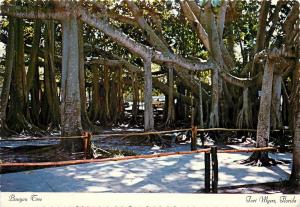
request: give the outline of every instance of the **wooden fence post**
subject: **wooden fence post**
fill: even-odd
[[[90,148],[91,142],[91,133],[87,132],[84,132],[83,135],[83,143],[84,155],[84,159],[90,158],[89,157]]]
[[[212,146],[211,149],[212,168],[212,191],[213,193],[217,193],[218,191],[218,163],[217,152],[217,148],[216,146]]]
[[[192,132],[191,145],[191,149],[192,151],[197,150],[197,126],[192,126]]]
[[[205,159],[205,192],[208,193],[210,192],[210,169],[211,171],[210,164],[210,152],[206,152],[204,153]]]
[[[85,131],[83,134],[83,143],[84,155],[84,159],[87,159],[87,137],[88,139],[87,134]]]

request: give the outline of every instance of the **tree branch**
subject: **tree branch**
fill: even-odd
[[[193,27],[197,28],[196,29],[197,34],[204,45],[207,49],[209,52],[210,50],[210,48],[208,36],[205,30],[202,25],[198,20],[196,16],[193,12],[190,7],[186,1],[180,1],[181,7],[185,16]]]

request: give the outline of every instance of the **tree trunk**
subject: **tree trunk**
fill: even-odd
[[[281,95],[282,77],[278,74],[274,74],[273,86],[272,97],[272,123],[273,129],[281,129],[282,127],[281,108]]]
[[[237,120],[236,124],[238,128],[244,128],[242,127],[249,128],[250,128],[252,124],[252,115],[251,110],[252,110],[249,105],[250,105],[249,98],[249,89],[248,87],[243,89],[243,104],[242,108],[238,114],[237,119]]]
[[[219,74],[218,70],[214,69],[216,70],[212,70],[212,99],[210,117],[209,126],[212,127],[218,127],[219,125],[219,102],[220,98],[219,96],[220,92],[219,83]]]
[[[153,115],[152,96],[152,79],[151,64],[151,60],[149,59],[145,59],[144,62],[144,68],[145,72],[144,81],[145,82],[144,89],[144,131],[150,131],[154,129],[154,119]]]
[[[13,66],[15,55],[14,48],[15,48],[14,44],[15,38],[15,19],[11,17],[9,17],[9,22],[8,39],[8,43],[6,46],[6,56],[5,71],[3,87],[1,92],[0,113],[0,128],[1,136],[6,134],[7,129],[6,120],[6,114],[9,98],[10,89],[11,85],[12,77]]]
[[[172,126],[174,123],[175,119],[174,102],[174,69],[170,67],[169,66],[168,75],[168,84],[169,88],[168,92],[168,105],[167,109],[168,111],[167,115],[166,126]]]
[[[186,106],[184,102],[182,97],[186,95],[186,90],[184,86],[183,86],[181,82],[177,85],[177,90],[179,94],[179,95],[177,99],[176,108],[176,120],[180,120],[183,121],[186,117],[185,108]]]
[[[78,53],[79,57],[78,61],[79,68],[79,72],[80,92],[80,96],[81,102],[80,100],[81,108],[81,117],[83,130],[88,131],[95,131],[94,125],[91,122],[88,116],[87,111],[87,105],[86,107],[87,102],[86,93],[85,82],[85,78],[84,59],[84,51],[83,32],[83,25],[81,21],[82,20],[77,20],[78,34]]]
[[[271,108],[272,92],[273,74],[274,70],[274,61],[267,58],[264,69],[260,101],[260,105],[258,117],[257,132],[256,143],[256,147],[260,148],[261,147],[267,147],[269,142],[270,131],[270,127],[271,123],[270,122],[271,116],[270,112]],[[268,152],[254,152],[250,157],[242,163],[250,163],[254,165],[260,165],[267,166],[271,164],[276,164],[275,160],[268,157]]]
[[[117,76],[116,71],[115,71],[113,72],[112,73],[112,81],[110,83],[110,87],[109,92],[110,90],[109,97],[109,109],[111,117],[111,120],[114,125],[118,124],[117,123],[118,109],[118,92],[116,80]]]
[[[123,81],[122,72],[122,68],[119,68],[117,72],[117,95],[118,93],[117,100],[117,113],[118,111],[117,118],[117,122],[122,123],[123,121],[124,115],[123,98],[123,86],[124,88]]]
[[[299,59],[296,64],[293,81],[293,97],[294,97],[292,101],[293,105],[293,115],[294,115],[293,119],[294,137],[293,142],[294,146],[293,153],[293,161],[292,172],[290,177],[290,181],[291,185],[295,187],[299,190],[300,188],[300,80],[300,66]]]
[[[60,123],[59,104],[59,99],[57,91],[57,87],[55,75],[55,67],[54,63],[55,53],[55,46],[54,23],[52,20],[46,22],[45,33],[45,46],[46,50],[45,55],[45,67],[44,72],[45,88],[45,92],[47,99],[49,107],[49,115],[51,124],[50,128],[58,128]]]
[[[220,123],[220,119],[219,112],[220,112],[219,105],[221,93],[221,81],[220,77],[219,72],[224,68],[225,64],[223,60],[220,44],[222,40],[222,36],[219,34],[215,16],[212,11],[211,7],[206,9],[206,16],[208,24],[208,28],[207,32],[209,36],[209,40],[211,51],[210,51],[213,59],[218,66],[213,69],[212,72],[212,97],[211,108],[209,126],[212,127],[219,127]]]
[[[273,72],[274,68],[274,64],[271,59],[267,59],[267,61],[265,65],[263,78],[260,101],[260,105],[258,117],[257,134],[257,142],[256,147],[266,147],[268,146],[270,131],[270,114],[272,95]]]
[[[27,122],[26,118],[28,110],[27,103],[27,99],[26,76],[24,56],[24,36],[23,20],[17,18],[15,29],[15,58],[15,64],[13,68],[10,95],[10,101],[8,117],[8,125],[14,130],[18,132],[25,130],[31,132],[35,132],[31,130],[32,126]]]
[[[104,75],[103,80],[104,78],[104,84],[105,98],[104,117],[104,121],[105,125],[109,123],[111,119],[109,107],[109,96],[110,92],[109,87],[110,89],[109,85],[110,81],[110,72],[108,66],[104,65],[104,72],[103,70]]]
[[[38,63],[38,52],[41,35],[41,27],[42,23],[41,20],[36,20],[36,22],[34,24],[34,36],[32,44],[31,52],[30,57],[30,61],[27,74],[27,80],[28,88],[27,86],[28,94],[31,89],[32,88],[35,74],[35,70],[38,70],[37,61]]]
[[[82,130],[81,117],[80,89],[79,72],[80,69],[79,62],[78,29],[78,25],[77,18],[72,16],[62,21],[63,35],[63,51],[62,58],[63,60],[62,69],[61,100],[61,126],[62,136],[76,136],[80,135]],[[74,152],[83,151],[82,139],[75,139],[68,138],[60,140],[64,150]]]
[[[31,87],[30,93],[31,99],[31,117],[32,123],[36,125],[37,126],[41,127],[42,124],[48,125],[48,122],[41,123],[40,117],[41,103],[41,89],[39,77],[39,71],[37,70],[35,70],[34,78],[33,80],[33,84]]]
[[[131,123],[134,125],[138,123],[137,116],[138,118],[139,102],[139,97],[138,80],[137,75],[136,73],[132,73],[132,86],[133,94],[132,113],[132,118]]]
[[[202,92],[202,85],[200,81],[199,84],[199,104],[198,106],[199,110],[198,108],[199,123],[199,128],[204,128],[203,113],[203,107]]]
[[[100,78],[100,73],[98,65],[91,65],[92,75],[92,101],[90,113],[90,117],[94,122],[99,120],[100,118],[100,106],[101,108],[100,101],[100,82],[99,84]]]

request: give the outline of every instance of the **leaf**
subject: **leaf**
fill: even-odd
[[[202,7],[206,4],[208,0],[199,0],[199,5]]]
[[[214,7],[219,7],[221,4],[221,0],[211,0],[211,5]]]

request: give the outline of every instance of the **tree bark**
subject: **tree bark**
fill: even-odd
[[[41,35],[41,28],[42,24],[41,20],[36,20],[34,24],[34,36],[32,44],[31,52],[30,57],[30,61],[27,73],[27,80],[28,88],[27,86],[28,94],[31,89],[33,84],[33,83],[35,72],[38,68],[37,64],[38,58],[38,54],[39,46]]]
[[[238,128],[244,128],[242,127],[250,128],[252,124],[252,115],[251,110],[252,110],[250,106],[249,97],[249,89],[248,87],[243,89],[243,95],[242,100],[243,98],[243,103],[242,108],[238,114],[237,119],[237,120],[236,124]]]
[[[45,82],[45,92],[49,107],[50,127],[51,129],[60,127],[59,126],[60,122],[59,103],[59,99],[57,91],[57,86],[55,74],[55,65],[54,61],[55,55],[55,36],[54,31],[55,33],[54,23],[52,20],[45,22],[45,49],[46,47],[45,56],[44,78]]]
[[[5,71],[3,87],[1,93],[1,97],[0,118],[0,126],[1,130],[0,133],[4,135],[7,128],[6,121],[6,114],[9,98],[10,89],[11,85],[12,77],[13,65],[15,57],[15,52],[14,48],[15,48],[14,44],[15,38],[15,20],[13,17],[9,17],[8,41],[8,43],[6,46],[6,56]]]
[[[272,95],[272,89],[273,77],[274,65],[273,61],[268,58],[265,65],[263,78],[260,101],[260,105],[258,117],[257,134],[257,141],[256,147],[264,147],[268,146],[270,131],[270,114]]]
[[[81,20],[77,20],[78,30],[77,28],[78,34],[78,48],[79,60],[78,58],[79,72],[80,96],[81,102],[80,100],[81,108],[81,117],[83,130],[88,131],[95,131],[95,127],[94,126],[91,122],[88,115],[87,110],[87,105],[86,107],[87,101],[86,95],[85,78],[84,58],[84,50],[83,29],[83,25]]]
[[[145,71],[144,80],[144,131],[150,131],[154,129],[154,119],[153,115],[152,96],[152,79],[151,64],[151,60],[149,59],[144,59],[144,73]]]
[[[109,123],[108,122],[112,121],[111,120],[111,116],[109,108],[109,102],[110,86],[110,71],[108,66],[104,65],[104,71],[103,69],[104,77],[103,75],[104,83],[105,98],[104,115],[104,121],[105,125]]]
[[[15,29],[15,60],[12,74],[12,78],[10,94],[10,100],[8,118],[8,124],[14,131],[20,132],[24,130],[29,131],[32,127],[25,118],[30,114],[27,114],[28,110],[27,103],[27,97],[26,76],[24,56],[24,36],[23,20],[17,18]]]
[[[80,69],[79,62],[78,29],[78,21],[76,17],[72,16],[62,21],[63,35],[63,56],[62,73],[61,96],[61,126],[62,136],[75,136],[80,135],[82,130],[81,117],[80,88],[79,71]],[[75,139],[68,138],[60,140],[64,150],[74,152],[83,151],[82,144],[82,139]]]
[[[282,127],[281,108],[281,92],[282,80],[282,76],[278,74],[274,74],[273,86],[272,95],[272,125],[274,129],[281,129]]]
[[[290,178],[290,183],[298,189],[300,189],[300,66],[299,59],[298,61],[295,68],[294,79],[293,96],[294,96],[293,102],[294,126],[293,124],[294,132],[294,137],[293,142],[294,146],[293,151],[293,161],[292,172]]]
[[[200,128],[204,128],[203,113],[204,115],[203,110],[203,106],[202,91],[202,85],[200,81],[199,83],[199,102],[198,107],[199,107],[198,111],[199,119],[199,124]]]
[[[97,65],[93,64],[92,66],[91,64],[92,76],[92,101],[90,113],[90,117],[93,122],[98,121],[100,118],[100,106],[101,108],[100,101],[100,82],[99,84],[100,78],[100,73],[99,68]]]
[[[212,73],[212,97],[211,108],[209,126],[212,127],[218,127],[219,125],[219,119],[220,121],[219,114],[219,102],[220,98],[219,77],[219,72],[215,70],[213,70]]]
[[[168,126],[170,126],[174,124],[175,118],[174,100],[174,69],[170,67],[168,71],[168,88],[169,86],[168,93],[168,104],[167,111],[168,109],[166,124]]]

